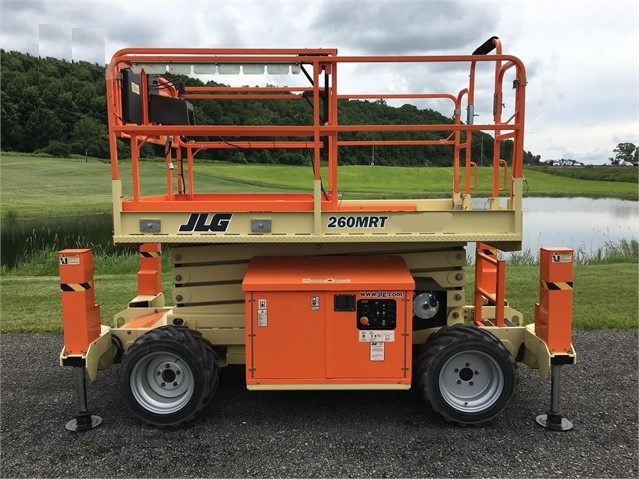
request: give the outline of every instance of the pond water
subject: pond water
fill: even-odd
[[[639,239],[639,202],[613,199],[565,198],[524,198],[524,233],[523,250],[536,254],[540,247],[567,247],[586,255],[596,252],[607,244]],[[84,248],[88,247],[105,251],[116,250],[111,244],[111,216],[107,214],[31,220],[18,219],[4,223],[1,229],[1,263],[9,268],[13,267],[17,259],[26,251],[44,249]],[[477,198],[475,208],[483,208],[486,200]]]
[[[540,247],[567,247],[588,254],[595,252],[611,243],[616,243],[622,240],[639,240],[639,202],[614,199],[566,198],[524,198],[523,202],[524,216],[523,249],[536,253]]]

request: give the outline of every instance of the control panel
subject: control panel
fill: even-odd
[[[377,299],[373,300],[363,299],[357,300],[357,328],[361,330],[376,329],[374,330],[385,329],[395,329],[397,322],[397,304],[395,299]]]

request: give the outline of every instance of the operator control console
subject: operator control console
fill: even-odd
[[[393,299],[383,299],[375,300],[361,299],[357,300],[357,295],[350,295],[336,294],[334,297],[334,311],[351,311],[356,312],[356,327],[361,330],[372,329],[395,329],[397,322],[397,302]],[[378,292],[375,294],[390,294],[386,292]]]

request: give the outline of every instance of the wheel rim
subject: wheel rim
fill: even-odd
[[[442,397],[449,405],[459,411],[466,413],[479,413],[485,411],[497,402],[504,389],[504,374],[496,359],[492,356],[482,351],[465,351],[456,354],[447,360],[441,370],[439,378],[439,386]]]
[[[164,352],[149,353],[139,360],[132,369],[130,380],[131,391],[139,405],[148,411],[157,414],[171,414],[179,411],[187,404],[193,395],[194,387],[193,375],[191,370],[185,362],[177,355]]]

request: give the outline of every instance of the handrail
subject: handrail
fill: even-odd
[[[502,186],[499,189],[499,191],[503,191],[506,190],[507,186],[508,178],[508,164],[505,160],[501,159],[499,161],[499,165],[504,167],[503,182]]]
[[[473,173],[473,177],[474,181],[473,182],[469,184],[469,190],[472,190],[476,188],[478,183],[478,171],[477,164],[474,162],[470,162],[470,168]]]
[[[512,176],[517,179],[522,173],[523,149],[525,68],[517,57],[502,54],[501,43],[497,37],[491,37],[470,55],[338,56],[336,49],[295,49],[129,48],[117,51],[107,69],[107,95],[112,179],[118,180],[120,176],[116,143],[118,138],[131,140],[131,152],[134,202],[141,199],[139,153],[139,139],[160,145],[166,144],[169,137],[173,138],[165,154],[167,199],[193,198],[195,191],[193,167],[196,153],[201,150],[248,149],[306,149],[311,152],[314,181],[322,181],[320,165],[328,165],[328,185],[322,186],[322,204],[336,205],[338,197],[338,148],[343,147],[375,146],[386,147],[453,147],[453,193],[467,195],[480,184],[477,165],[473,158],[473,131],[491,132],[494,136],[493,181],[493,197],[508,188],[508,164],[498,156],[501,140],[514,139]],[[123,81],[121,71],[135,67],[140,73],[140,98],[154,94],[182,101],[231,100],[235,101],[258,99],[269,101],[303,99],[310,102],[313,110],[312,121],[303,125],[296,123],[288,125],[281,121],[270,125],[242,125],[160,124],[151,121],[148,101],[141,101],[141,124],[123,120]],[[381,92],[371,91],[342,93],[337,90],[337,67],[341,64],[423,64],[467,62],[471,72],[468,84],[456,94],[444,92]],[[159,65],[159,70],[174,64],[173,71],[209,64],[221,65],[228,63],[239,65],[297,65],[301,81],[308,80],[309,84],[301,86],[190,86],[178,88],[160,76],[161,91],[153,91],[144,68],[150,64]],[[338,122],[340,102],[355,100],[365,101],[374,99],[403,100],[450,100],[453,104],[452,122],[443,124],[346,124]],[[506,122],[502,122],[500,108],[494,111],[494,123],[475,124],[475,67],[481,61],[495,64],[495,101],[501,101],[501,86],[506,70],[516,69],[515,112]],[[467,111],[467,121],[463,123],[461,116],[464,106]],[[461,176],[465,176],[464,191],[461,191]],[[504,167],[502,185],[498,180]],[[174,192],[175,177],[179,186]],[[174,161],[178,168],[173,172]],[[186,151],[184,162],[182,148]]]

